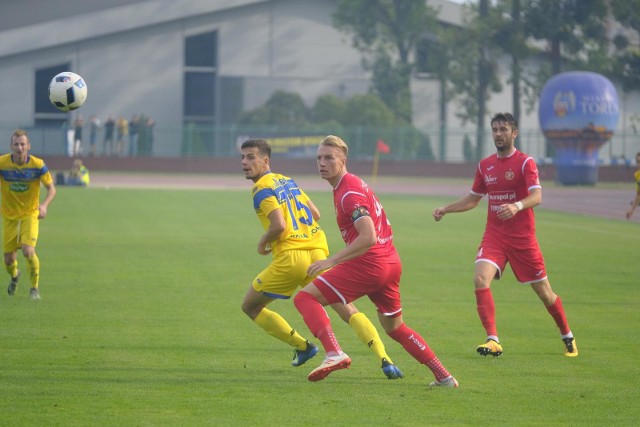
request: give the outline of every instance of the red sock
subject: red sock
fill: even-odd
[[[427,365],[429,361],[436,357],[434,353],[422,337],[412,329],[406,326],[403,322],[399,327],[390,333],[389,336],[402,345],[407,352],[422,364]]]
[[[475,289],[477,305],[477,310],[482,324],[486,332],[487,336],[498,336],[495,320],[495,305],[490,288]]]
[[[556,301],[550,306],[546,307],[548,311],[554,319],[561,332],[562,336],[568,334],[570,330],[565,314],[561,299],[558,295]]]
[[[330,320],[323,306],[317,300],[314,296],[304,291],[299,291],[294,299],[294,303],[297,309],[301,314],[307,326],[313,335],[320,340],[326,353],[340,353],[341,349],[332,329]]]

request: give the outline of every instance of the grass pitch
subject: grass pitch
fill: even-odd
[[[449,216],[436,225],[430,212],[445,199],[379,194],[391,219],[404,266],[402,289],[405,321],[424,336],[439,357],[460,382],[459,389],[428,389],[432,373],[416,362],[388,337],[382,336],[393,359],[406,375],[403,380],[387,381],[372,354],[357,340],[352,330],[333,314],[334,326],[343,348],[353,359],[352,367],[315,384],[306,380],[307,373],[320,362],[321,356],[298,369],[290,366],[291,349],[263,332],[240,311],[240,303],[252,279],[270,260],[255,253],[261,228],[252,210],[249,191],[186,191],[61,188],[42,225],[38,252],[41,262],[41,301],[28,300],[28,278],[24,274],[15,297],[0,296],[0,424],[8,426],[59,426],[258,425],[409,426],[436,425],[632,425],[640,419],[638,335],[640,331],[639,245],[640,233],[637,224],[537,210],[538,232],[552,286],[562,298],[581,353],[577,359],[565,358],[555,324],[530,288],[517,284],[510,270],[493,287],[499,330],[506,354],[498,358],[478,357],[474,349],[485,337],[476,313],[472,281],[473,261],[484,225],[485,209]],[[311,193],[321,211],[332,249],[343,245],[335,226],[330,192]],[[271,305],[305,336],[312,338],[290,300]],[[377,325],[374,307],[367,300],[356,303]]]

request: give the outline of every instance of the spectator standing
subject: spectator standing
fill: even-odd
[[[114,132],[115,124],[114,115],[112,114],[108,116],[108,117],[104,125],[103,153],[103,155],[106,155],[110,156],[114,154]]]
[[[101,121],[99,117],[95,114],[90,117],[90,156],[96,156],[96,146],[98,129],[99,129],[101,125]]]
[[[137,156],[138,152],[138,135],[140,124],[141,126],[139,115],[134,114],[131,119],[129,123],[129,146],[128,153],[129,157]]]
[[[72,151],[70,154],[72,157],[76,157],[82,155],[82,134],[84,125],[84,121],[83,117],[80,113],[74,121],[74,134],[73,138]]]
[[[116,123],[117,136],[116,141],[116,156],[120,156],[123,155],[124,143],[128,135],[129,131],[129,126],[128,121],[124,117],[120,116]]]

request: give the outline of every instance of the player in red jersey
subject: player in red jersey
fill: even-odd
[[[432,371],[436,379],[430,385],[456,387],[458,383],[440,362],[422,337],[403,322],[399,285],[402,269],[401,261],[393,243],[392,229],[382,206],[371,189],[358,177],[348,172],[346,167],[348,151],[346,143],[336,136],[330,135],[323,140],[317,152],[317,163],[321,178],[325,179],[332,185],[338,227],[347,246],[326,259],[312,263],[307,270],[309,276],[316,278],[296,295],[294,302],[313,335],[319,339],[327,353],[321,365],[308,375],[309,381],[320,381],[336,370],[347,368],[352,364],[349,356],[342,351],[323,306],[338,303],[346,304],[367,295],[377,308],[379,320],[388,335],[401,344],[409,354]]]
[[[514,142],[518,134],[517,120],[509,113],[498,113],[491,120],[492,133],[497,153],[480,161],[470,193],[454,203],[434,209],[433,218],[439,222],[445,214],[466,211],[476,207],[484,195],[488,195],[488,212],[486,229],[476,257],[474,281],[478,313],[487,335],[487,341],[476,348],[480,355],[500,356],[503,350],[499,340],[495,320],[495,306],[490,287],[493,278],[499,279],[508,261],[518,281],[531,286],[555,321],[560,330],[565,356],[574,357],[578,355],[577,345],[568,324],[560,297],[553,292],[547,277],[544,261],[535,233],[534,207],[541,203],[542,194],[537,167],[533,159],[515,148]]]

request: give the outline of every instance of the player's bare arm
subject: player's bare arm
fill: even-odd
[[[435,221],[440,221],[446,214],[451,213],[464,212],[472,209],[476,207],[479,203],[482,198],[481,196],[470,193],[455,202],[445,206],[436,208],[433,212],[433,216]]]
[[[311,200],[308,200],[307,205],[311,211],[312,215],[313,218],[316,222],[320,220],[320,214],[319,210]]]
[[[532,208],[540,204],[542,200],[542,194],[541,189],[537,188],[531,190],[529,195],[521,200],[514,203],[504,204],[500,206],[500,210],[498,212],[498,218],[502,220],[506,220],[512,218],[519,212],[525,209]]]
[[[268,218],[270,222],[269,226],[265,233],[263,234],[258,243],[258,254],[265,255],[271,253],[271,242],[278,240],[286,228],[286,223],[283,215],[280,209],[276,209],[269,213]]]
[[[55,196],[56,194],[56,189],[54,183],[49,184],[44,186],[47,192],[45,199],[40,203],[38,210],[39,209],[38,219],[42,219],[46,218],[48,206]]]
[[[366,253],[372,246],[376,244],[377,237],[374,223],[370,216],[362,216],[355,221],[354,225],[359,234],[350,245],[335,253],[326,259],[311,264],[306,273],[311,277],[314,277],[326,270],[340,263],[360,256]]]

